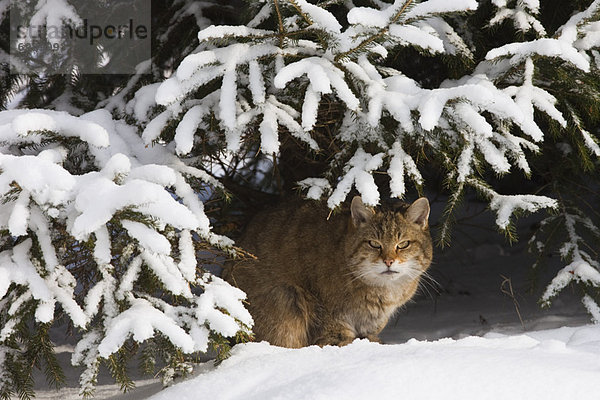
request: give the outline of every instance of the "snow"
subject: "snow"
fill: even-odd
[[[600,147],[599,145],[590,134],[590,133],[582,129],[581,128],[580,133],[582,134],[585,143],[588,148],[595,156],[600,157]]]
[[[14,236],[23,236],[27,234],[28,222],[30,214],[29,205],[30,196],[27,190],[23,190],[18,197],[14,204],[14,206],[9,218],[8,222],[8,226],[10,234]]]
[[[4,270],[3,274],[7,281],[28,287],[28,297],[31,297],[39,301],[35,313],[35,317],[37,321],[44,323],[52,321],[54,313],[55,298],[43,278],[39,276],[29,257],[29,251],[32,245],[31,239],[28,239],[12,248],[12,260],[9,258],[8,251],[0,252],[0,269]],[[3,298],[5,293],[1,293]],[[4,290],[9,289],[6,286]]]
[[[216,246],[232,246],[232,240],[210,233],[210,224],[198,195],[186,180],[189,176],[221,188],[207,173],[185,164],[172,153],[174,147],[146,146],[134,127],[112,117],[106,110],[97,110],[77,117],[51,110],[8,110],[0,113],[0,139],[4,144],[0,158],[0,192],[8,197],[0,206],[0,227],[15,237],[30,235],[11,248],[3,243],[6,250],[0,253],[0,304],[8,316],[0,331],[0,340],[5,340],[16,330],[23,307],[32,306],[36,321],[44,323],[53,321],[59,312],[71,321],[72,325],[86,333],[77,347],[75,362],[86,365],[78,378],[82,393],[92,391],[100,363],[98,357],[111,355],[130,334],[134,340],[143,341],[159,333],[185,353],[206,349],[209,341],[210,320],[204,328],[193,322],[198,294],[193,294],[190,285],[196,281],[196,255],[192,235],[197,234]],[[52,227],[65,225],[65,232],[78,240],[90,240],[95,270],[92,285],[84,294],[69,269],[61,265],[57,253],[66,249],[54,249]],[[136,285],[143,263],[162,283],[167,293],[189,299],[188,306],[165,307],[151,295],[139,292]],[[227,313],[229,304],[233,307],[232,315],[242,316],[240,294],[233,294],[229,300],[218,299],[208,303],[221,308],[215,313],[213,333],[222,327],[226,332],[236,334],[242,325]],[[53,134],[80,139],[81,143],[68,149],[53,141],[41,143],[48,130]],[[84,165],[90,172],[74,174],[62,165],[68,158],[77,157],[86,151]],[[132,239],[122,252],[115,252],[113,234],[121,230]],[[154,121],[146,125],[146,139],[152,141],[157,138],[163,125]],[[138,98],[132,107],[139,106],[140,117],[150,103]],[[179,245],[180,260],[171,258],[172,245]],[[175,111],[169,109],[163,114],[165,123],[175,115]],[[124,210],[140,215],[141,222],[131,216],[119,215]],[[124,266],[120,276],[115,276],[115,265]],[[137,312],[148,318],[139,324]],[[89,327],[90,320],[101,327]]]
[[[169,257],[163,254],[154,253],[145,249],[141,255],[141,256],[145,263],[149,268],[160,280],[164,284],[165,288],[175,295],[180,295],[189,298],[193,297],[188,283],[183,277],[173,260]]]
[[[263,119],[259,125],[259,129],[261,136],[261,151],[267,154],[277,154],[280,145],[278,137],[278,123],[277,114],[274,107],[266,107],[263,115]]]
[[[196,300],[197,306],[195,314],[195,318],[201,325],[205,322],[214,330],[226,337],[233,337],[241,329],[235,319],[240,321],[247,326],[251,326],[253,322],[252,318],[248,311],[244,308],[241,301],[247,297],[244,292],[226,283],[218,277],[213,277],[211,282],[205,285],[205,292]],[[221,312],[219,308],[228,310],[228,313]]]
[[[589,59],[584,55],[578,52],[568,41],[564,40],[548,38],[543,38],[528,42],[512,43],[499,47],[493,49],[488,52],[486,56],[486,60],[491,60],[499,57],[510,56],[510,61],[513,65],[521,62],[532,55],[538,55],[548,57],[557,57],[571,63],[576,67],[585,72],[590,72],[590,66]]]
[[[227,69],[223,75],[221,94],[219,105],[220,112],[219,116],[225,128],[231,130],[235,129],[237,124],[236,117],[236,106],[237,86],[236,79],[237,81],[236,66],[233,62],[232,65]],[[239,143],[234,143],[228,142],[230,151],[236,151],[239,147]]]
[[[244,26],[217,26],[213,25],[201,30],[198,34],[198,38],[201,42],[206,40],[215,39],[221,39],[230,36],[238,36],[242,37],[249,36],[261,36],[270,34],[271,32],[267,30],[251,28]],[[204,63],[211,63],[215,61],[215,58],[205,58]]]
[[[264,103],[266,94],[265,91],[265,84],[263,76],[263,72],[260,65],[257,60],[253,60],[249,62],[249,75],[250,89],[252,93],[252,97],[255,104],[259,104]]]
[[[470,59],[473,59],[473,54],[467,45],[463,40],[447,22],[443,18],[437,17],[431,17],[417,23],[417,26],[423,27],[427,27],[434,30],[437,35],[443,42],[445,52],[452,55],[462,55]]]
[[[83,21],[73,6],[69,4],[66,0],[46,0],[37,2],[34,13],[29,22],[31,26],[46,26],[59,27],[63,25],[63,21],[67,23],[68,25],[77,26],[83,23]],[[63,40],[60,35],[54,34],[52,30],[48,29],[46,33],[46,38],[50,44],[60,44]]]
[[[297,183],[302,189],[307,189],[306,199],[319,200],[325,194],[331,193],[331,187],[329,183],[326,179],[322,178],[307,178]]]
[[[154,183],[137,179],[128,180],[122,185],[115,184],[112,180],[100,175],[100,173],[90,173],[87,185],[81,188],[75,200],[75,207],[80,213],[75,219],[73,225],[73,233],[76,238],[83,238],[109,221],[117,210],[127,207],[135,207],[137,211],[158,219],[179,228],[195,229],[198,225],[198,221],[196,217],[188,208],[173,200],[169,193],[165,191],[163,187]],[[101,202],[96,201],[99,197],[105,200]]]
[[[156,329],[169,338],[171,342],[185,352],[189,353],[194,351],[194,342],[192,338],[170,318],[160,311],[153,307],[150,303],[143,299],[135,299],[132,306],[127,310],[121,313],[111,321],[108,325],[106,334],[98,346],[98,352],[100,356],[105,358],[119,349],[127,338],[131,335],[135,341],[141,342],[154,336],[154,330]]]
[[[142,262],[143,261],[141,256],[137,256],[132,260],[127,269],[127,270],[121,279],[118,290],[115,294],[116,299],[121,300],[125,298],[125,294],[133,290],[133,285],[139,274],[141,270]]]
[[[231,357],[218,367],[191,380],[167,389],[149,399],[159,400],[176,398],[182,400],[197,398],[198,392],[208,397],[216,395],[222,399],[381,399],[404,398],[416,399],[439,398],[442,392],[445,399],[494,399],[517,398],[540,399],[584,399],[600,390],[600,375],[599,349],[600,326],[586,326],[569,330],[570,338],[560,338],[565,332],[533,332],[517,336],[491,335],[484,337],[468,337],[457,340],[447,338],[431,342],[412,339],[403,344],[381,345],[359,340],[343,348],[329,346],[322,349],[316,346],[295,350],[273,347],[264,342],[236,346]],[[236,385],[228,384],[234,376]]]
[[[194,135],[204,116],[208,114],[208,110],[204,107],[200,105],[196,105],[187,111],[176,128],[174,141],[175,139],[177,153],[183,155],[188,153],[192,150],[194,142]]]
[[[344,73],[327,59],[319,57],[309,57],[287,65],[280,70],[275,77],[273,85],[277,88],[284,88],[287,83],[294,79],[306,74],[311,85],[311,89],[318,93],[325,94],[331,93],[333,87],[341,100],[346,104],[349,109],[354,110],[359,109],[359,101],[347,84],[344,79]],[[311,111],[316,112],[313,108]]]
[[[581,42],[579,41],[577,29],[582,22],[586,20],[593,19],[594,14],[597,13],[600,8],[600,1],[594,0],[586,10],[576,13],[564,24],[556,31],[560,34],[559,38],[571,43],[575,44],[576,40],[582,46],[577,48],[586,49],[587,46],[594,45],[591,43],[598,43],[597,41],[587,42],[590,38],[585,35]],[[583,31],[587,31],[592,24],[586,25],[584,22]]]
[[[342,27],[333,14],[323,8],[313,4],[308,3],[306,0],[295,0],[294,3],[300,8],[302,12],[308,14],[308,16],[312,21],[318,27],[328,32],[333,33],[340,33]]]
[[[145,128],[142,134],[142,138],[145,143],[149,144],[158,139],[162,131],[172,116],[172,113],[168,110],[166,110],[153,119]],[[157,99],[160,93],[162,86],[157,89]]]
[[[541,110],[558,122],[562,127],[566,127],[567,123],[561,112],[555,108],[556,98],[541,88],[535,87],[533,83],[534,69],[534,64],[531,58],[527,58],[525,64],[525,69],[522,86],[518,87],[511,86],[503,90],[508,94],[515,97],[515,102],[522,110],[526,112],[530,119],[533,120],[534,114],[534,106]]]
[[[512,19],[515,27],[518,31],[526,32],[532,29],[540,36],[546,36],[546,32],[545,29],[539,20],[535,17],[539,12],[540,5],[538,0],[532,0],[528,1],[519,1],[514,4],[514,9],[508,8],[506,2],[507,1],[492,1],[499,9],[494,17],[490,20],[489,25],[496,25],[507,19]]]
[[[386,27],[400,11],[405,11],[402,19],[416,19],[428,14],[461,11],[474,10],[479,6],[475,0],[455,0],[451,2],[442,0],[431,0],[416,4],[410,8],[406,7],[407,2],[403,0],[397,0],[392,4],[382,10],[378,10],[366,7],[355,7],[350,10],[347,17],[349,23],[382,28]]]
[[[327,93],[325,92],[320,92],[315,90],[312,84],[309,83],[306,89],[304,100],[302,106],[302,128],[306,131],[312,130],[317,121],[318,113],[318,109],[321,99],[321,93]]]
[[[554,199],[545,196],[535,195],[501,195],[490,189],[482,186],[475,183],[475,186],[490,197],[490,209],[496,212],[496,225],[501,229],[506,229],[510,223],[510,218],[516,210],[522,210],[532,213],[544,209],[552,209],[556,210],[558,207],[558,202]]]
[[[547,304],[564,288],[570,283],[574,281],[583,283],[587,286],[592,287],[600,287],[600,264],[586,251],[587,244],[577,232],[577,224],[587,227],[596,237],[600,237],[600,232],[591,222],[587,216],[581,216],[577,214],[571,214],[563,210],[562,215],[547,218],[543,223],[551,222],[553,218],[563,218],[567,234],[559,251],[562,259],[571,261],[568,264],[558,271],[546,289],[542,296],[541,300],[543,304]],[[584,297],[583,302],[586,308],[595,319],[598,305],[590,296]]]
[[[587,294],[582,297],[582,302],[592,317],[592,321],[596,324],[600,324],[600,308],[596,302]]]
[[[126,112],[133,115],[138,120],[142,122],[147,122],[149,111],[155,104],[156,91],[157,91],[160,84],[158,83],[148,85],[144,86],[135,92],[134,98],[127,103],[124,107]],[[107,104],[105,108],[111,110],[112,107],[121,110],[123,109],[123,104],[115,105],[111,102],[110,104]]]
[[[6,154],[0,154],[0,167],[2,170],[0,177],[0,192],[5,193],[10,190],[10,186],[13,181],[17,183],[19,187],[30,193],[34,200],[39,204],[49,203],[55,205],[68,201],[70,197],[70,190],[75,186],[75,179],[65,170],[61,166],[42,158],[26,155],[18,157]]]
[[[46,263],[46,267],[49,272],[54,272],[55,267],[57,267],[59,263],[57,257],[55,249],[53,246],[50,231],[49,222],[38,207],[30,207],[31,227],[35,232],[37,236],[38,243],[42,251],[44,262]]]
[[[259,10],[251,21],[247,23],[247,26],[253,28],[259,25],[267,19],[268,19],[271,14],[272,9],[271,5],[267,3],[261,7],[260,12]]]
[[[180,235],[179,246],[180,257],[180,261],[178,267],[184,278],[189,281],[193,281],[195,279],[197,262],[196,259],[196,252],[194,246],[194,242],[191,234],[189,230],[183,230]]]
[[[105,147],[109,144],[107,131],[99,125],[85,119],[85,115],[80,118],[71,115],[65,112],[54,111],[50,110],[35,110],[12,110],[2,112],[0,119],[0,127],[7,119],[12,121],[10,127],[5,125],[3,128],[8,128],[6,131],[3,129],[3,138],[6,139],[8,135],[17,135],[23,137],[29,136],[36,132],[45,131],[60,131],[64,136],[77,137],[97,147]]]
[[[377,186],[371,173],[381,166],[383,162],[384,153],[379,153],[375,155],[370,154],[359,148],[348,163],[348,168],[345,174],[327,200],[327,205],[333,209],[345,200],[353,185],[355,185],[361,196],[364,203],[373,206],[378,205],[380,196]]]
[[[405,192],[405,185],[404,176],[409,175],[417,185],[421,185],[423,183],[423,179],[414,161],[403,149],[399,142],[395,142],[392,148],[389,152],[392,157],[390,162],[390,166],[388,172],[391,180],[390,183],[391,195],[395,197],[402,198]]]
[[[434,53],[440,52],[438,53],[444,52],[444,44],[442,40],[428,32],[411,25],[398,25],[394,24],[389,27],[389,33],[403,45],[411,46],[412,45],[428,50]]]
[[[475,10],[478,8],[478,2],[475,0],[455,0],[451,1],[443,0],[430,0],[416,4],[406,14],[406,18],[409,19],[421,17],[429,14],[449,12]]]
[[[292,135],[305,143],[313,150],[318,150],[319,148],[317,143],[310,135],[304,127],[297,123],[295,119],[301,114],[290,106],[277,101],[276,97],[271,95],[268,98],[264,106],[265,113],[269,108],[274,112],[278,122],[279,123],[287,128]]]
[[[171,251],[171,247],[169,242],[166,237],[161,234],[160,233],[144,224],[138,222],[126,220],[122,220],[121,223],[131,237],[137,240],[141,246],[156,253],[168,255]]]
[[[572,281],[581,281],[596,287],[600,287],[600,272],[589,263],[577,257],[573,262],[568,265],[558,272],[546,289],[542,297],[542,301],[547,301],[553,297]],[[592,301],[591,298],[587,301]]]

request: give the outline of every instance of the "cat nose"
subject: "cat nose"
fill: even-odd
[[[384,262],[387,267],[391,267],[392,263],[393,265],[394,259],[385,259]]]

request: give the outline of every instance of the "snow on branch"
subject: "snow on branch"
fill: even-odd
[[[168,108],[147,124],[143,136],[147,144],[156,141],[169,123],[183,112],[183,117],[177,125],[175,140],[178,154],[186,154],[193,148],[195,131],[207,129],[202,119],[216,116],[225,134],[228,151],[235,153],[244,149],[243,133],[253,122],[259,125],[262,152],[275,155],[279,149],[279,128],[283,126],[313,149],[318,148],[309,134],[315,126],[320,102],[324,94],[335,94],[348,110],[360,112],[364,104],[369,105],[370,123],[376,125],[381,117],[380,109],[387,109],[401,121],[405,129],[412,126],[410,111],[415,108],[413,93],[409,94],[411,103],[404,105],[393,99],[405,94],[396,92],[382,97],[382,78],[373,66],[369,66],[363,50],[385,56],[388,48],[400,43],[422,48],[435,53],[465,54],[470,57],[470,51],[460,37],[439,15],[460,11],[474,10],[478,6],[475,0],[463,0],[451,3],[434,0],[416,4],[411,1],[397,1],[384,10],[361,7],[352,9],[347,16],[351,26],[344,29],[334,15],[321,6],[298,0],[279,4],[266,4],[249,26],[210,26],[199,33],[198,37],[201,42],[227,38],[226,45],[199,51],[186,57],[179,66],[175,74],[160,85],[156,91],[155,102]],[[262,20],[275,13],[276,7],[284,7],[297,14],[298,19],[281,20],[280,32],[259,28]],[[357,76],[363,73],[360,69],[369,69],[365,83],[370,89],[370,93],[357,93],[355,87],[349,85],[346,75],[347,71]],[[220,89],[200,99],[190,99],[190,93],[214,80],[220,80]],[[304,86],[304,96],[289,106],[289,96],[285,95],[287,87]],[[334,46],[323,48],[323,40],[303,35],[313,29],[325,31]],[[301,108],[299,125],[295,113]],[[281,34],[288,36],[293,40],[281,40]],[[373,27],[382,28],[373,32]],[[279,105],[284,103],[289,109]]]
[[[350,88],[344,79],[344,73],[328,60],[320,57],[310,57],[290,64],[281,69],[275,77],[274,84],[276,88],[283,89],[287,83],[303,75],[306,75],[310,84],[307,89],[305,96],[309,97],[309,102],[312,106],[306,109],[303,108],[302,120],[304,129],[308,130],[312,129],[312,124],[306,123],[307,120],[314,121],[319,99],[321,95],[331,93],[333,89],[350,110],[359,110],[359,101]],[[305,97],[305,105],[307,98]],[[315,97],[314,101],[311,97]]]
[[[541,88],[534,86],[533,80],[534,72],[534,64],[532,58],[526,58],[522,85],[518,87],[514,86],[507,87],[504,91],[515,99],[515,103],[524,111],[532,121],[534,117],[534,106],[545,113],[560,124],[564,128],[568,124],[560,111],[556,109],[555,105],[557,101],[556,98]]]
[[[351,24],[358,24],[371,27],[385,28],[392,23],[404,12],[405,12],[413,1],[409,0],[408,1],[396,0],[394,3],[381,10],[376,9],[369,7],[355,7],[350,10],[347,15],[348,22]]]
[[[331,186],[328,180],[323,178],[307,178],[303,180],[296,183],[302,189],[308,190],[306,196],[308,199],[317,200],[321,199],[323,195],[331,193]]]
[[[540,5],[539,0],[517,1],[514,4],[514,8],[509,7],[506,0],[493,0],[492,2],[498,9],[494,17],[489,22],[489,26],[497,25],[509,19],[513,21],[513,24],[516,29],[522,32],[527,32],[533,29],[540,37],[546,36],[546,32],[545,29],[541,23],[536,17],[539,13],[539,9]]]
[[[406,16],[407,19],[419,18],[425,16],[438,14],[459,12],[472,11],[476,10],[478,7],[478,2],[475,0],[456,0],[451,2],[443,0],[428,0],[417,4],[409,10]]]
[[[390,187],[392,196],[402,198],[406,190],[404,178],[406,174],[412,178],[416,185],[420,186],[423,182],[423,179],[414,161],[403,149],[399,142],[395,142],[389,152],[391,158],[388,173],[390,176]]]
[[[379,192],[371,173],[382,165],[384,154],[381,153],[374,155],[367,153],[360,147],[349,161],[346,167],[345,173],[328,199],[327,203],[330,208],[334,208],[343,202],[354,184],[361,195],[364,203],[373,206],[379,204]]]
[[[262,149],[266,154],[275,154],[279,151],[278,126],[284,126],[293,135],[305,142],[313,149],[317,149],[316,143],[306,132],[313,128],[307,121],[301,127],[295,120],[297,113],[293,108],[279,102],[275,97],[266,95],[267,91],[264,74],[266,66],[257,60],[266,57],[274,57],[281,54],[282,50],[267,42],[267,44],[233,44],[223,49],[216,49],[193,54],[185,58],[180,65],[175,76],[169,79],[159,86],[156,92],[156,102],[169,108],[148,124],[143,135],[147,143],[156,140],[167,123],[179,114],[181,108],[187,108],[182,102],[188,94],[200,86],[217,79],[221,78],[221,88],[187,109],[176,129],[175,143],[179,154],[186,154],[191,151],[194,143],[194,135],[197,130],[206,128],[202,120],[213,113],[219,117],[227,139],[227,149],[232,152],[239,151],[241,144],[241,132],[262,114],[262,121],[260,126]],[[249,87],[254,108],[250,110],[238,93],[240,86]],[[345,84],[339,76],[330,77],[335,87]],[[248,74],[241,73],[240,67],[248,65]],[[239,33],[234,27],[222,27],[223,32],[227,32],[230,28]],[[352,92],[346,87],[339,90],[346,94]],[[307,91],[307,96],[317,96],[314,92]],[[211,29],[212,35],[217,35],[216,28]],[[289,53],[296,53],[301,50],[296,51],[290,48]],[[318,106],[318,99],[314,102]]]
[[[575,125],[578,129],[584,141],[585,146],[589,149],[589,151],[597,157],[600,157],[600,145],[595,137],[582,127],[583,125],[577,115],[572,114],[572,118]]]
[[[191,286],[210,287],[211,281],[197,278],[196,241],[203,240],[220,247],[232,246],[231,240],[213,233],[202,203],[189,181],[193,178],[221,188],[219,183],[202,171],[187,165],[164,146],[148,148],[134,128],[112,117],[106,110],[99,110],[77,117],[49,110],[0,111],[0,123],[3,127],[0,143],[0,231],[15,238],[22,238],[17,245],[0,253],[0,298],[11,295],[17,288],[22,294],[12,306],[3,305],[1,311],[15,316],[27,304],[35,304],[33,318],[40,323],[53,322],[56,304],[60,306],[78,328],[92,331],[78,345],[76,362],[86,362],[87,368],[81,378],[84,387],[91,388],[98,365],[98,357],[107,357],[119,349],[131,334],[136,341],[145,341],[159,331],[184,352],[189,353],[206,348],[210,332],[230,337],[253,323],[243,312],[242,295],[223,281],[218,300],[205,299],[204,312],[209,313],[212,306],[238,318],[227,324],[208,323],[206,335],[197,334],[204,321],[192,327],[197,303],[204,295],[193,294]],[[138,281],[144,265],[163,292],[182,298],[181,313],[189,315],[187,319],[169,315],[153,306],[158,290],[146,295]],[[98,269],[83,281],[73,265],[65,264],[65,254],[84,251],[78,256],[88,257],[89,266]],[[0,343],[5,342],[14,332],[16,318],[0,330]],[[75,296],[75,287],[87,288],[81,295]],[[100,321],[100,325],[90,326],[91,320]],[[73,147],[73,138],[79,143]]]
[[[488,186],[473,178],[468,178],[467,183],[474,187],[484,195],[489,201],[491,209],[495,211],[497,216],[496,220],[496,224],[499,228],[504,230],[508,228],[510,223],[510,218],[516,210],[520,210],[532,213],[544,209],[558,209],[558,202],[554,199],[545,196],[533,195],[500,195]]]
[[[510,63],[515,65],[534,55],[549,57],[555,57],[570,63],[584,72],[590,72],[590,66],[589,58],[577,50],[570,41],[562,39],[543,38],[527,42],[510,43],[500,47],[495,48],[489,51],[486,56],[487,61],[502,57],[509,57]]]
[[[331,33],[340,33],[342,27],[333,14],[323,8],[316,5],[312,4],[305,0],[288,0],[290,4],[297,8],[301,11],[302,15],[308,18],[311,25],[311,27],[319,28]]]
[[[67,137],[73,137],[78,138],[96,147],[106,147],[109,143],[109,136],[106,130],[100,125],[76,117],[64,112],[36,109],[38,110],[15,110],[3,111],[0,115],[0,143],[12,144],[23,143],[39,144],[44,138],[44,133],[54,132],[58,132]]]
[[[598,33],[599,21],[593,21],[594,15],[600,12],[600,0],[594,0],[586,10],[576,13],[564,24],[556,31],[559,39],[572,43],[574,47],[582,51],[589,50],[600,45],[600,36]]]
[[[72,24],[74,26],[82,25],[83,21],[73,6],[67,0],[38,0],[34,12],[29,21],[30,26],[38,26],[59,27],[63,25],[63,22]],[[45,31],[47,41],[51,44],[60,44],[64,39],[62,35],[58,35],[51,28]],[[25,37],[17,39],[25,43],[29,43],[36,38],[26,34]]]
[[[155,308],[147,301],[143,299],[133,299],[131,307],[126,310],[110,321],[105,335],[98,345],[98,355],[105,358],[118,350],[129,336],[132,335],[134,340],[140,343],[154,336],[154,330],[160,331],[163,334],[175,345],[180,348],[184,353],[190,353],[194,352],[194,342],[190,335],[185,332],[178,324],[159,310]]]
[[[504,229],[508,227],[511,215],[517,210],[521,210],[533,213],[542,209],[556,209],[558,205],[557,201],[546,196],[530,195],[503,195],[495,194],[490,201],[490,208],[497,213],[496,223],[499,228]]]
[[[398,41],[401,45],[408,46],[415,46],[429,51],[432,53],[442,53],[445,51],[444,42],[439,38],[435,32],[429,32],[416,26],[408,25],[400,25],[394,24],[389,27],[389,33],[392,39]]]
[[[582,302],[584,306],[591,316],[592,318],[592,322],[596,324],[600,324],[600,307],[593,299],[590,295],[586,294],[582,297]]]
[[[580,282],[591,285],[596,287],[600,287],[600,272],[589,263],[580,258],[579,259],[570,263],[561,270],[553,279],[546,289],[540,300],[544,303],[549,304],[550,300],[554,297],[571,282]]]
[[[470,11],[477,9],[478,5],[477,0],[458,0],[450,2],[442,0],[432,0],[421,2],[417,2],[409,0],[395,0],[395,2],[382,10],[379,10],[368,7],[356,7],[351,9],[347,16],[349,23],[382,28],[394,23],[398,20],[415,19],[436,14]]]
[[[540,300],[542,304],[548,306],[554,297],[571,282],[581,283],[588,286],[600,288],[600,263],[596,260],[586,251],[581,248],[581,245],[585,243],[584,239],[577,233],[577,224],[582,225],[592,232],[597,241],[600,237],[600,230],[586,217],[569,213],[565,210],[558,216],[561,218],[567,233],[567,239],[562,245],[560,249],[560,255],[563,260],[570,260],[569,264],[559,271],[547,287]],[[589,295],[582,300],[587,309],[594,318],[598,317],[598,306]]]
[[[474,56],[466,43],[457,33],[452,26],[447,23],[442,17],[429,17],[414,23],[415,26],[426,32],[431,32],[430,35],[438,37],[442,41],[443,47],[443,51],[441,52],[454,56],[462,56],[468,59],[473,59]]]

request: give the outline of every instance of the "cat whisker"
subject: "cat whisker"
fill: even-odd
[[[434,297],[430,291],[429,288],[430,288],[436,293],[434,294],[439,296],[440,292],[440,284],[436,281],[431,276],[423,275],[423,279],[419,282],[419,287],[425,289],[433,300],[435,298]]]
[[[439,295],[439,290],[442,286],[441,284],[426,271],[424,271],[423,276],[425,282],[428,283],[432,286],[432,288],[436,289],[436,290]]]
[[[433,301],[435,298],[435,297],[431,292],[429,289],[428,285],[427,285],[422,282],[420,282],[418,288],[419,292],[422,293],[426,293]]]
[[[370,272],[363,269],[361,269],[357,271],[353,271],[347,274],[347,275],[351,275],[350,283],[366,277],[369,273]]]

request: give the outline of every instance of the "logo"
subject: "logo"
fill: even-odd
[[[65,6],[50,13],[43,9],[37,10],[30,3],[17,0],[11,0],[10,11],[11,44],[10,53],[11,73],[40,75],[45,76],[57,74],[128,74],[135,73],[137,65],[151,57],[150,2],[143,0],[117,0],[106,3],[93,0],[87,1],[71,1],[72,6]]]

